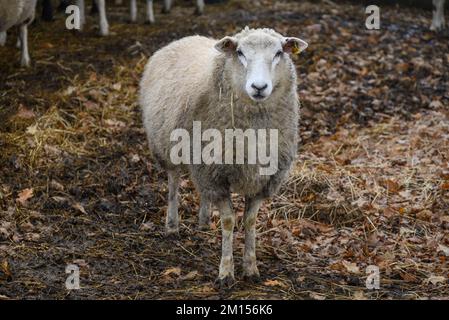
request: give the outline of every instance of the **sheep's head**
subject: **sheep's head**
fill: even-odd
[[[290,54],[297,54],[307,48],[308,44],[304,41],[300,39],[292,37],[285,37],[271,29],[246,29],[232,37],[227,36],[220,40],[215,46],[217,50],[227,55],[233,65],[232,68],[232,78],[234,89],[244,92],[254,101],[259,102],[269,99],[273,92],[282,85],[282,81],[289,77],[291,66]]]

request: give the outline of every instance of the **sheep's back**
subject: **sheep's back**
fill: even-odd
[[[218,53],[214,48],[216,40],[198,36],[194,36],[181,39],[172,43],[156,52],[150,59],[145,69],[140,86],[140,104],[142,108],[144,125],[147,133],[151,151],[157,159],[169,166],[169,160],[170,134],[174,129],[186,127],[193,120],[189,118],[193,114],[192,110],[185,112],[189,109],[197,107],[201,94],[206,91],[208,86],[212,86],[212,69],[213,59]]]
[[[8,0],[0,0],[0,32],[5,31],[12,27],[26,22],[30,22],[34,19],[35,11],[36,4],[37,0],[18,0],[14,1]]]

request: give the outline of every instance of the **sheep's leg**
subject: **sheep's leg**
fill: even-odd
[[[76,3],[79,9],[80,13],[80,29],[82,30],[84,26],[86,21],[85,14],[85,4],[84,0],[77,0],[77,2]]]
[[[115,4],[118,5],[120,5],[124,2],[121,0],[115,0]]]
[[[109,25],[107,20],[106,11],[105,0],[96,0],[97,5],[99,10],[100,20],[100,35],[103,36],[107,36],[109,33]]]
[[[170,171],[168,173],[168,186],[169,190],[168,201],[168,211],[166,217],[166,235],[176,234],[179,232],[179,228],[178,205],[178,176],[176,172]]]
[[[199,218],[199,226],[200,230],[207,230],[209,227],[210,219],[211,205],[210,201],[206,200],[207,199],[202,198],[200,203]]]
[[[0,32],[0,46],[4,46],[6,43],[7,38],[7,34],[6,31],[4,32]]]
[[[259,277],[259,273],[256,262],[256,224],[257,214],[262,203],[262,200],[256,198],[252,198],[246,197],[245,202],[244,222],[245,232],[245,243],[243,261],[243,271],[244,277],[250,280],[257,280]]]
[[[137,4],[136,0],[130,0],[130,21],[133,23],[137,21]]]
[[[219,270],[219,277],[218,279],[222,287],[227,287],[232,285],[234,281],[234,273],[233,250],[233,231],[235,223],[235,217],[232,209],[232,205],[230,199],[225,199],[217,204],[220,213],[222,233],[222,255]]]
[[[146,18],[148,23],[153,24],[155,22],[154,13],[153,4],[153,0],[147,0],[147,13]]]
[[[433,17],[432,21],[431,30],[438,31],[444,29],[445,26],[444,9],[445,0],[433,0],[433,4],[435,8],[433,12]]]
[[[164,0],[164,2],[162,12],[165,13],[169,13],[171,9],[172,4],[172,0]]]
[[[197,0],[197,3],[196,14],[200,15],[203,14],[205,5],[204,2],[204,0]]]
[[[30,63],[30,59],[28,49],[28,29],[26,24],[24,24],[20,26],[20,31],[21,51],[21,66],[24,67],[28,67]]]

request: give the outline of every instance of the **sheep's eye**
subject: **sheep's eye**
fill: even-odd
[[[275,55],[275,58],[280,58],[282,56],[283,52],[282,51],[278,51]]]
[[[241,50],[237,50],[237,54],[239,57],[243,57],[244,58],[245,57],[242,51]]]

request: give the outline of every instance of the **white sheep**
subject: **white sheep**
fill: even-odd
[[[109,26],[107,18],[105,0],[95,0],[99,11],[100,27],[100,35],[105,36],[109,34]],[[146,0],[146,22],[151,23],[151,24],[155,22],[153,4],[153,0]],[[138,9],[137,4],[137,0],[130,0],[130,22],[137,22],[137,15]],[[82,27],[85,23],[85,0],[77,0],[77,4],[80,10],[80,18]],[[204,0],[197,0],[197,13],[202,14],[204,10]],[[164,0],[164,7],[163,11],[168,13],[171,9],[172,4],[172,0]],[[117,5],[123,2],[120,0],[116,0]]]
[[[30,62],[28,47],[28,26],[34,19],[37,0],[18,0],[14,1],[6,0],[0,0],[0,44],[4,44],[6,41],[6,31],[12,27],[19,26],[20,30],[19,36],[21,51],[21,66],[29,66]]]
[[[232,246],[235,219],[229,193],[235,192],[245,196],[246,207],[244,214],[245,236],[245,248],[243,260],[244,277],[258,278],[259,274],[256,263],[255,246],[255,227],[257,213],[262,202],[276,192],[286,177],[297,151],[299,101],[296,90],[297,82],[296,69],[289,55],[298,53],[307,47],[307,43],[297,38],[285,37],[271,29],[246,29],[232,37],[228,36],[219,41],[199,36],[187,37],[172,43],[156,52],[146,66],[140,86],[140,103],[143,113],[143,121],[152,155],[167,171],[169,192],[166,225],[166,234],[178,233],[178,177],[183,172],[189,172],[201,197],[199,213],[200,227],[208,226],[211,206],[216,207],[220,212],[222,232],[222,255],[218,278],[221,285],[230,285],[234,279],[233,251]],[[278,150],[278,161],[275,173],[271,175],[261,174],[262,163],[250,163],[249,156],[243,162],[233,161],[241,148],[241,143],[226,145],[223,152],[214,153],[214,162],[194,161],[204,145],[196,146],[194,142],[186,157],[182,156],[183,161],[173,161],[174,157],[173,140],[180,130],[194,136],[199,122],[203,128],[227,138],[231,128],[242,129],[248,141],[252,129],[266,130],[271,129],[278,133],[278,143],[270,141]],[[224,165],[218,159],[224,157],[232,162]],[[247,147],[259,146],[260,140]]]
[[[431,26],[431,30],[437,31],[441,30],[445,28],[445,24],[444,11],[445,0],[433,0],[433,6],[435,7],[433,11],[433,17]]]

